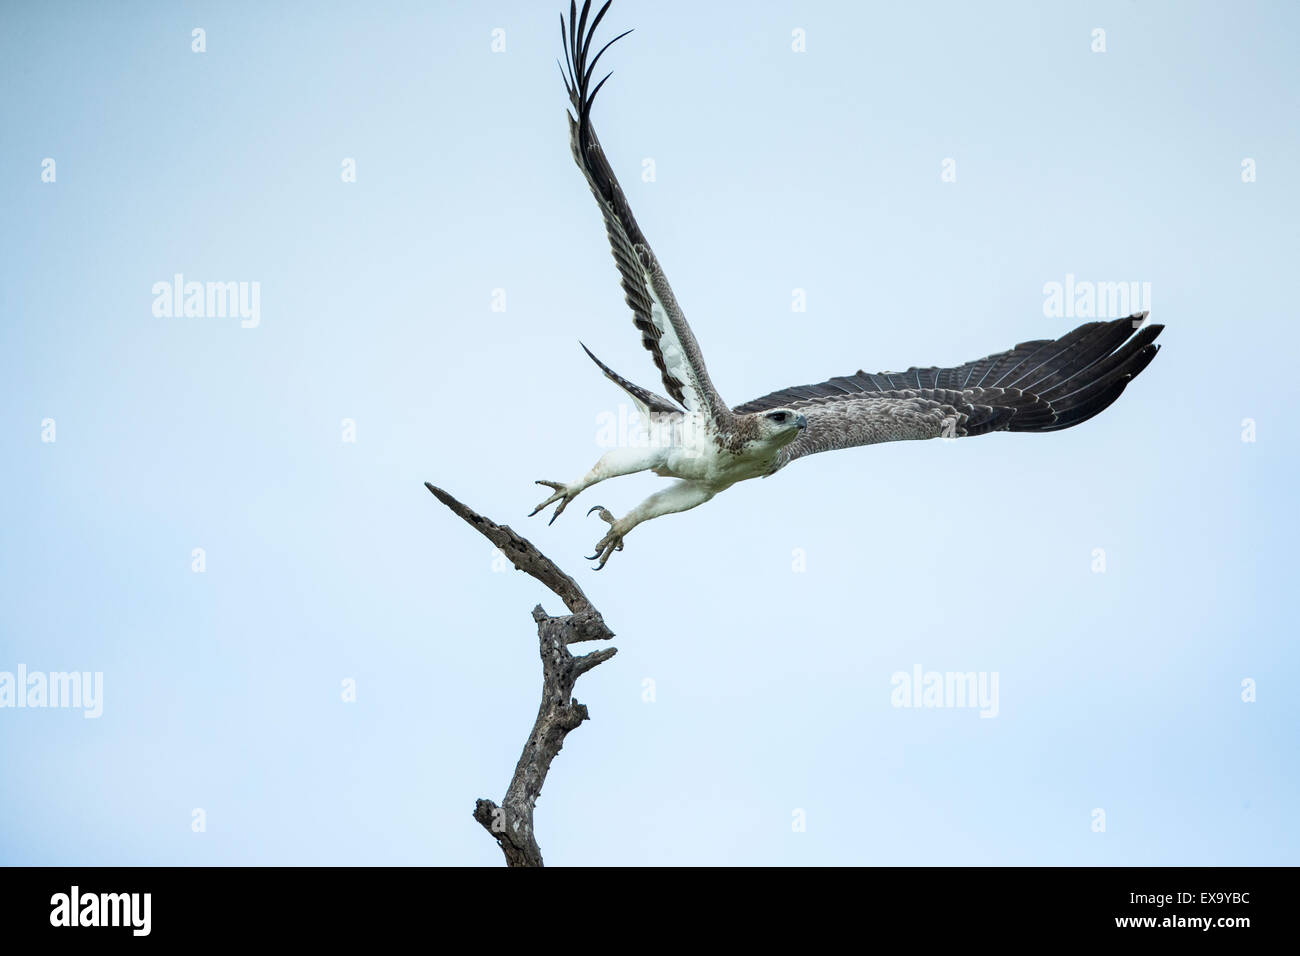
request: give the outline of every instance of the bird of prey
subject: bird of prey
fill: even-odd
[[[730,408],[712,384],[697,341],[591,127],[592,105],[609,74],[593,85],[594,68],[603,53],[630,30],[611,39],[592,55],[593,35],[612,3],[607,1],[591,19],[591,0],[584,1],[580,15],[572,0],[568,20],[560,16],[566,63],[561,68],[573,113],[568,114],[572,153],[598,202],[634,324],[658,368],[668,398],[626,380],[584,348],[601,370],[631,397],[648,429],[647,447],[613,449],[604,455],[586,474],[568,483],[538,481],[555,491],[531,512],[532,516],[558,501],[552,522],[581,491],[605,479],[645,471],[677,479],[619,519],[599,505],[589,509],[611,526],[590,557],[602,569],[631,529],[649,519],[694,508],[739,481],[773,474],[796,459],[824,451],[898,440],[977,436],[997,431],[1050,432],[1075,426],[1105,410],[1154,358],[1162,325],[1148,324],[1146,312],[1115,320],[1087,322],[1056,340],[1037,340],[954,367],[913,367],[904,372],[856,373],[815,384],[789,387]]]

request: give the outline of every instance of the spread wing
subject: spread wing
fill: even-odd
[[[576,117],[569,115],[572,152],[600,206],[628,305],[633,309],[635,327],[641,332],[643,345],[651,352],[669,395],[691,411],[701,412],[718,421],[728,415],[726,406],[711,384],[697,341],[678,306],[661,267],[634,218],[624,194],[590,124],[593,101],[610,74],[591,86],[596,63],[607,48],[631,30],[613,38],[591,57],[592,36],[613,0],[604,4],[588,25],[591,0],[585,0],[580,15],[573,0],[568,21],[561,17],[566,62],[565,83]]]
[[[1037,340],[952,368],[909,368],[906,372],[858,373],[817,384],[787,388],[736,407],[737,414],[784,408],[795,409],[808,419],[808,428],[779,454],[778,468],[797,458],[824,451],[886,441],[979,435],[994,431],[1048,432],[1068,428],[1090,419],[1116,400],[1130,381],[1148,365],[1160,347],[1152,343],[1164,326],[1144,325],[1146,312],[1113,321],[1085,323],[1057,340]]]

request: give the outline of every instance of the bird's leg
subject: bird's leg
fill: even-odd
[[[552,488],[555,492],[532,511],[530,517],[557,501],[561,502],[548,523],[552,523],[581,491],[605,479],[640,472],[660,466],[665,459],[665,448],[618,448],[605,453],[584,476],[568,484],[542,480],[535,483]]]
[[[602,569],[614,551],[623,549],[623,537],[636,525],[659,516],[689,510],[707,501],[717,492],[701,481],[681,480],[666,488],[654,493],[621,519],[615,519],[608,510],[600,506],[593,507],[588,513],[598,512],[600,518],[610,524],[610,531],[596,544],[595,553],[588,560],[599,560],[596,570]]]

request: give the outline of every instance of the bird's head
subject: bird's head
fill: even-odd
[[[774,451],[788,444],[800,435],[808,424],[805,416],[789,408],[780,408],[753,414],[753,434],[749,445],[757,450]]]

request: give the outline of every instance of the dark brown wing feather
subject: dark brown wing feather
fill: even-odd
[[[910,368],[904,372],[858,373],[811,385],[786,388],[738,406],[733,412],[743,414],[777,408],[794,408],[809,417],[809,429],[783,452],[782,463],[807,454],[892,438],[870,438],[880,431],[863,419],[888,417],[894,401],[917,413],[912,433],[897,429],[894,438],[928,438],[944,432],[935,423],[950,418],[952,437],[962,437],[995,431],[1050,432],[1078,425],[1106,409],[1153,359],[1160,346],[1152,344],[1164,326],[1153,324],[1141,328],[1146,312],[1113,321],[1085,323],[1057,340],[1037,340],[955,367]]]

